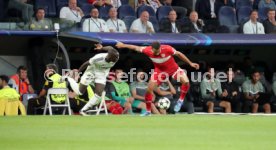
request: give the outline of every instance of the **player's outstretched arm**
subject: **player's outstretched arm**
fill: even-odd
[[[125,48],[139,52],[141,52],[141,51],[143,47],[138,46],[129,44],[125,44],[121,42],[118,42],[116,45],[117,48],[122,49],[120,48]]]
[[[176,50],[175,55],[183,61],[187,63],[192,67],[196,69],[199,69],[199,64],[191,62],[184,54],[178,51],[177,52]]]

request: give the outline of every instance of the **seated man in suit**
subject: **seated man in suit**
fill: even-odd
[[[196,11],[192,11],[189,16],[189,21],[183,25],[182,30],[182,32],[187,33],[199,33],[203,32],[203,29],[205,25],[204,24],[203,20],[199,19],[198,18],[198,13]]]
[[[165,22],[161,21],[160,26],[160,32],[171,33],[181,33],[181,27],[180,23],[176,21],[177,15],[176,11],[175,10],[171,10],[169,13],[168,18],[168,20],[164,21]]]

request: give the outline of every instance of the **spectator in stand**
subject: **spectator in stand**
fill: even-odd
[[[258,12],[257,10],[253,10],[250,15],[250,20],[244,24],[243,29],[243,33],[246,34],[265,34],[264,29],[264,27],[262,23],[258,22]]]
[[[251,79],[244,82],[242,86],[243,91],[245,99],[244,104],[244,112],[247,113],[252,112],[253,113],[257,113],[258,111],[259,105],[264,107],[263,108],[265,113],[271,113],[271,109],[270,102],[269,104],[270,99],[269,95],[266,93],[264,88],[261,82],[260,83],[260,78],[261,76],[259,71],[258,70],[254,70],[251,75]],[[251,107],[251,111],[250,110]]]
[[[198,13],[196,11],[192,11],[189,16],[189,20],[188,22],[184,24],[182,28],[183,32],[188,33],[202,33],[203,31],[203,29],[205,25],[202,19],[198,19]]]
[[[34,90],[28,78],[28,71],[26,67],[24,66],[20,66],[17,68],[17,72],[16,74],[11,76],[10,79],[14,84],[15,82],[15,86],[13,87],[17,87],[17,91],[20,95],[21,97],[24,94],[33,94],[34,92]]]
[[[36,10],[35,17],[36,18],[34,18],[28,23],[26,27],[28,31],[29,30],[44,31],[52,31],[53,29],[53,25],[51,20],[47,18],[45,18],[45,10],[43,8],[39,8]]]
[[[182,5],[174,5],[172,6],[172,0],[163,0],[163,4],[164,6],[168,6],[172,7],[173,10],[175,10],[177,14],[178,18],[178,19],[182,19],[186,17],[187,13],[187,11],[186,7],[182,7]],[[188,0],[184,0],[186,1]]]
[[[167,81],[162,82],[159,86],[154,89],[154,93],[156,94],[156,98],[155,100],[156,106],[158,102],[161,98],[165,97],[169,99],[171,103],[174,101],[174,95],[176,94],[176,90],[169,80],[168,78]],[[163,109],[161,109],[159,108],[160,113],[163,114],[167,114],[167,110]]]
[[[276,10],[276,6],[274,1],[272,0],[260,0],[258,7],[259,9],[264,8],[266,8]]]
[[[96,7],[109,6],[113,7],[118,8],[122,5],[121,2],[121,0],[87,0]]]
[[[109,32],[108,28],[105,21],[104,20],[99,18],[99,12],[97,8],[92,8],[90,14],[91,18],[87,18],[83,23],[83,32]]]
[[[145,77],[145,72],[142,71],[144,70],[138,70],[137,72],[136,81],[132,82],[130,85],[131,89],[131,93],[134,99],[137,100],[145,102],[145,98],[144,96],[146,93],[147,88],[148,84],[145,80],[146,80]],[[160,114],[158,110],[152,102],[151,107],[151,112],[154,114]]]
[[[135,0],[135,8],[137,11],[137,8],[144,5],[150,6],[154,9],[155,13],[159,7],[162,6],[162,5],[159,0]]]
[[[263,22],[264,27],[265,31],[266,34],[271,33],[276,33],[276,27],[275,14],[275,10],[273,9],[269,9],[267,13],[268,18]]]
[[[240,113],[241,113],[241,98],[242,94],[239,89],[239,85],[237,83],[233,82],[234,76],[234,72],[231,70],[229,70],[225,73],[227,73],[227,82],[222,82],[221,87],[222,85],[222,91],[225,92],[224,98],[223,96],[222,99],[227,101],[231,103],[231,107],[233,112]]]
[[[230,113],[231,111],[231,104],[223,99],[222,98],[227,96],[227,92],[226,91],[222,91],[221,84],[219,80],[215,78],[215,72],[213,68],[209,68],[208,71],[208,75],[203,80],[200,85],[201,97],[202,95],[203,100],[206,104],[208,111],[208,113],[212,113],[214,110],[214,106],[218,106],[223,108],[225,109],[225,113]]]
[[[130,28],[130,32],[137,33],[155,33],[152,23],[149,20],[149,13],[147,11],[143,11],[138,19],[134,20]]]
[[[62,7],[62,9],[60,11],[60,18],[68,20],[75,22],[80,22],[82,17],[84,16],[84,14],[80,7],[77,6],[77,0],[68,0],[68,7]]]
[[[177,18],[177,14],[175,10],[171,10],[169,13],[168,18],[169,19],[161,23],[160,24],[160,32],[171,33],[180,33],[182,32],[181,28],[181,24],[176,20]]]
[[[27,1],[29,0],[7,0],[9,1],[8,6],[8,8],[13,8],[18,10],[22,12],[22,18],[25,23],[29,22],[29,20],[30,22],[34,13],[33,5],[28,4]]]
[[[127,32],[126,26],[124,22],[122,20],[117,18],[117,13],[118,15],[116,8],[112,7],[109,11],[109,18],[106,23],[108,27],[110,32],[119,32],[124,33],[122,32]]]
[[[198,0],[197,3],[196,9],[198,13],[199,17],[200,18],[208,20],[217,20],[218,16],[218,12],[221,6],[223,5],[220,0]]]

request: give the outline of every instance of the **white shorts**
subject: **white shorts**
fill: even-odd
[[[106,83],[106,74],[101,72],[97,72],[93,73],[90,71],[85,71],[81,78],[81,79],[80,83],[87,86],[88,85],[92,83],[97,83],[105,85]]]

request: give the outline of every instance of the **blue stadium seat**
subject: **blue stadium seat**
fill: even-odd
[[[36,0],[35,3],[35,9],[39,8],[43,8],[45,9],[45,13],[46,17],[56,17],[58,13],[57,14],[56,5],[56,1],[54,0]]]
[[[236,7],[237,11],[240,7],[244,6],[247,6],[252,7],[253,5],[250,0],[236,0]]]
[[[129,0],[121,0],[122,5],[128,5],[129,4]]]
[[[126,16],[135,16],[135,12],[133,8],[129,5],[123,5],[119,7],[118,10],[118,18],[122,19]]]
[[[157,17],[160,22],[162,19],[162,18],[166,18],[171,10],[172,10],[172,7],[166,6],[162,6],[158,8],[157,11]]]
[[[135,16],[125,16],[122,20],[124,21],[127,29],[129,31],[131,25],[134,20],[137,19]]]
[[[156,17],[156,14],[154,10],[151,6],[144,5],[137,8],[137,17],[139,18],[141,14],[143,11],[147,11],[149,13],[149,17],[150,16]]]
[[[81,8],[85,16],[88,15],[90,15],[90,13],[92,9],[93,7],[94,9],[94,6],[89,4],[90,5],[81,5]]]
[[[236,15],[235,10],[231,7],[228,6],[224,6],[220,8],[218,15],[219,22],[220,26],[227,26],[229,29],[231,33],[237,33],[238,31],[238,27],[239,27],[237,23]]]
[[[247,19],[248,19],[252,10],[252,7],[247,6],[243,6],[241,7],[237,10],[237,14],[238,24],[240,24],[246,20]]]
[[[99,18],[101,18],[105,20],[107,20],[109,17],[108,12],[109,14],[109,8],[110,10],[111,6],[103,6],[98,8],[99,12]]]
[[[258,20],[261,22],[267,19],[267,13],[269,8],[259,8],[258,11],[258,16],[259,16]]]
[[[155,16],[150,16],[149,20],[153,25],[155,32],[158,32],[159,30],[159,23]]]
[[[88,3],[87,0],[78,0],[77,3],[78,6],[82,8],[83,7],[84,7],[88,5],[92,5]]]

